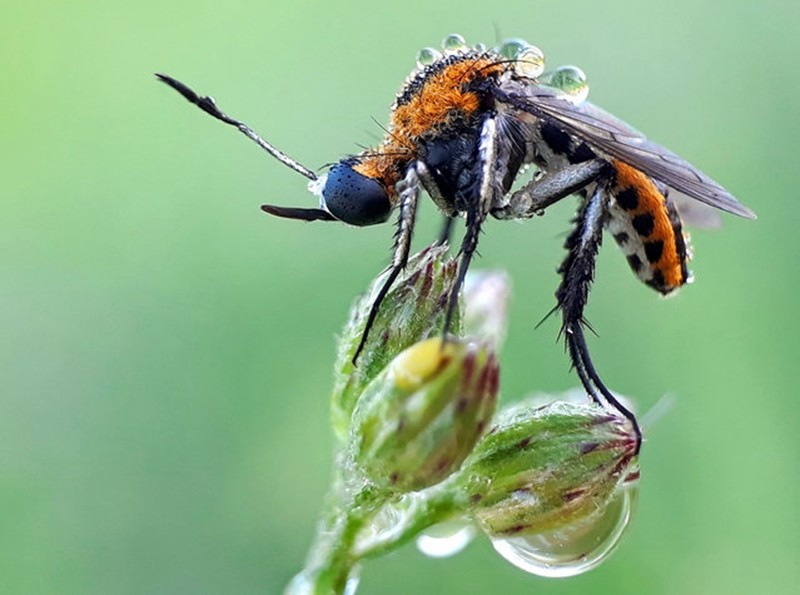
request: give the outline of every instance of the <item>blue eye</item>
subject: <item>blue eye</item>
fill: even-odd
[[[341,221],[356,226],[366,226],[385,222],[389,216],[392,206],[385,188],[376,180],[363,175],[354,170],[351,163],[344,161],[333,166],[328,173],[321,195],[323,206],[332,216]]]

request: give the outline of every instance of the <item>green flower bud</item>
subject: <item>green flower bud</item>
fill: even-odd
[[[346,439],[353,410],[365,386],[381,372],[395,355],[419,341],[442,333],[448,300],[455,281],[458,262],[447,256],[447,246],[432,246],[411,257],[406,268],[396,281],[382,303],[370,332],[368,340],[355,365],[351,362],[361,339],[372,304],[387,279],[388,270],[374,280],[366,293],[357,299],[353,306],[339,342],[335,373],[335,384],[332,399],[332,415],[334,431],[341,440]],[[452,331],[456,334],[460,327],[460,311],[456,310]]]
[[[397,356],[385,370],[368,385],[360,399],[353,415],[351,438],[352,457],[365,476],[378,487],[395,491],[412,491],[436,484],[456,470],[468,455],[487,425],[494,411],[499,385],[499,367],[493,352],[487,345],[451,341],[443,344],[439,337],[418,343]]]
[[[528,404],[519,404],[501,413],[497,422],[478,444],[460,472],[457,482],[470,503],[471,512],[490,536],[514,536],[555,531],[592,516],[605,508],[625,480],[636,475],[636,435],[628,421],[596,405],[558,402],[535,409]]]

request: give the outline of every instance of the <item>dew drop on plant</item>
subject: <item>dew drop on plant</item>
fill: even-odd
[[[494,549],[510,563],[529,573],[550,578],[571,577],[593,569],[605,560],[614,550],[631,519],[639,489],[634,483],[620,488],[617,494],[603,511],[555,531],[514,537],[492,538]]]
[[[303,571],[294,576],[284,590],[283,595],[315,595],[318,593],[327,591],[331,588],[329,584],[319,582],[319,576],[315,576],[313,572]],[[343,595],[355,595],[360,579],[360,566],[356,566],[352,568],[343,591]]]
[[[358,567],[353,568],[349,576],[344,590],[343,595],[355,595],[360,581],[360,566],[356,566]]]
[[[424,532],[417,539],[416,544],[419,551],[428,557],[437,558],[449,557],[462,551],[474,538],[476,530],[473,524],[463,520],[454,520],[435,525]]]
[[[406,494],[398,501],[384,507],[374,515],[370,521],[358,534],[355,544],[354,551],[360,553],[367,551],[393,539],[402,532],[409,522],[413,520],[418,512],[419,502],[413,494]]]

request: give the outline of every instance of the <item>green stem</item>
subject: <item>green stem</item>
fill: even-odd
[[[344,593],[348,582],[358,562],[363,559],[381,556],[407,543],[428,527],[451,518],[463,510],[463,503],[448,481],[418,493],[407,496],[404,502],[389,503],[390,496],[368,484],[344,487],[341,482],[334,481],[333,493],[329,496],[325,514],[318,525],[315,541],[304,569],[292,582],[286,590],[286,595],[324,595]],[[379,534],[374,540],[357,543],[359,534],[383,507],[398,507],[400,523]]]
[[[409,542],[430,526],[449,520],[465,510],[458,491],[453,489],[451,482],[446,481],[441,484],[432,487],[418,493],[407,495],[408,500],[403,504],[399,515],[402,520],[390,531],[386,531],[373,541],[361,544],[355,553],[359,559],[379,557]],[[394,503],[385,506],[396,506]]]
[[[345,486],[340,476],[334,480],[324,513],[318,525],[315,540],[310,550],[305,568],[295,579],[287,590],[287,594],[293,595],[306,594],[324,595],[344,593],[348,581],[359,559],[353,552],[356,537],[376,508],[376,502],[381,502],[385,499],[369,485],[358,486]]]
[[[319,535],[304,573],[308,577],[312,580],[314,587],[312,592],[320,595],[332,593],[340,594],[344,592],[358,559],[352,553],[352,546],[358,533],[365,520],[355,515],[348,514],[337,518],[330,530]]]

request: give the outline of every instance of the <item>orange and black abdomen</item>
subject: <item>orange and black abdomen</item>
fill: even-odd
[[[640,171],[617,160],[612,160],[614,172],[610,189],[612,197],[609,206],[609,216],[607,227],[626,256],[629,264],[639,279],[663,294],[667,294],[686,283],[689,278],[687,266],[687,248],[679,215],[666,194],[666,188],[663,192],[652,179]]]

